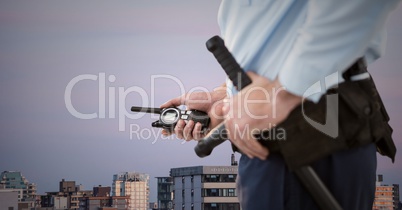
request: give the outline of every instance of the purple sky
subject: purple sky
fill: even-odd
[[[156,200],[155,176],[168,176],[170,168],[197,165],[229,165],[231,149],[228,143],[217,148],[210,157],[200,159],[192,152],[195,142],[183,143],[179,140],[165,140],[150,138],[130,138],[129,125],[136,124],[145,132],[139,134],[143,137],[149,136],[149,131],[159,132],[149,126],[153,120],[149,114],[138,120],[125,119],[125,131],[119,131],[119,113],[132,106],[153,101],[155,106],[181,94],[180,83],[187,92],[193,88],[203,87],[211,90],[223,82],[225,75],[204,45],[206,40],[219,32],[216,20],[219,1],[214,0],[192,1],[177,0],[131,1],[28,1],[2,0],[0,4],[0,80],[0,140],[0,170],[19,170],[32,182],[37,182],[39,193],[58,190],[58,182],[63,178],[83,184],[87,190],[100,184],[111,186],[113,174],[126,171],[147,172],[151,177],[151,202]],[[385,56],[369,68],[376,82],[391,117],[395,140],[399,149],[402,145],[402,114],[400,110],[402,103],[401,79],[402,53],[402,24],[402,6],[398,7],[388,22],[388,47]],[[79,119],[70,114],[65,105],[65,92],[67,84],[74,78],[87,74],[97,76],[97,81],[82,80],[73,87],[71,101],[76,110],[83,113],[99,113],[98,90],[99,75],[106,74],[106,114],[104,119]],[[401,153],[398,153],[395,165],[387,159],[379,156],[378,173],[384,174],[385,183],[402,183]],[[119,97],[119,88],[125,90],[133,86],[137,90],[124,97]],[[115,100],[115,118],[111,118],[108,102]],[[165,77],[152,81],[152,75],[169,75],[180,82]],[[140,91],[147,93],[148,100],[142,101]],[[117,78],[112,82],[107,81],[111,74]],[[109,90],[116,92],[114,97],[108,94]]]

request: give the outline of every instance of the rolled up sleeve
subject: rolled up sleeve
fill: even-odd
[[[400,0],[312,0],[308,2],[306,20],[302,28],[298,31],[298,35],[280,71],[278,76],[281,83],[290,92],[297,95],[306,97],[316,103],[325,92],[326,88],[336,86],[341,80],[340,75],[354,62],[359,58],[364,56],[369,49],[370,44],[376,37],[382,29],[391,10],[395,8]]]

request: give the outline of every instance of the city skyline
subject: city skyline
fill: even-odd
[[[74,180],[88,188],[100,185],[112,185],[112,174],[127,171],[135,171],[150,174],[150,201],[155,201],[156,177],[167,176],[170,168],[205,165],[229,165],[231,152],[229,141],[218,147],[209,158],[198,158],[193,151],[196,142],[184,142],[175,138],[163,139],[157,129],[151,127],[151,123],[156,120],[152,115],[145,115],[137,120],[125,117],[131,106],[152,105],[157,107],[168,100],[194,88],[211,90],[224,82],[226,76],[213,57],[205,48],[205,41],[219,33],[217,18],[219,1],[209,0],[194,2],[180,0],[162,1],[118,1],[52,2],[46,1],[24,2],[1,0],[0,5],[0,69],[2,73],[0,80],[0,124],[1,128],[0,171],[20,171],[32,182],[36,183],[38,192],[43,193],[57,188],[57,184],[61,179]],[[369,67],[390,116],[397,148],[402,148],[402,114],[400,110],[402,103],[401,81],[402,29],[402,5],[398,5],[388,21],[388,43],[385,56]],[[389,159],[379,156],[377,174],[384,174],[389,183],[402,184],[401,152],[398,151],[395,165]],[[77,111],[92,119],[80,119],[73,115],[66,101],[66,91],[74,79],[84,79],[71,86],[71,105]],[[136,87],[130,95],[124,93],[132,87]],[[147,97],[145,101],[142,95],[143,91]]]
[[[154,201],[147,200],[148,204],[160,204],[164,210],[168,206],[181,206],[181,204],[188,206],[194,206],[200,209],[200,205],[208,205],[214,202],[212,197],[228,197],[225,201],[229,205],[233,205],[237,202],[235,184],[237,169],[237,160],[232,156],[230,165],[220,166],[190,166],[170,169],[169,176],[163,177],[153,177],[157,179],[157,188],[153,190],[148,188],[149,178],[149,174],[134,172],[126,172],[113,175],[113,182],[112,186],[104,185],[93,186],[90,190],[84,188],[82,184],[77,185],[75,180],[68,180],[62,179],[59,183],[59,189],[44,193],[36,193],[36,184],[28,181],[21,171],[3,171],[0,186],[0,192],[21,192],[14,197],[18,198],[18,202],[27,203],[27,205],[52,205],[51,197],[65,197],[65,193],[74,192],[74,197],[81,197],[87,195],[83,202],[73,199],[75,206],[84,205],[85,200],[100,197],[104,200],[109,200],[108,197],[123,199],[129,203],[129,208],[133,208],[136,202],[132,200],[137,194],[141,195],[137,199],[142,199],[141,192],[148,191],[154,191],[158,193],[158,198]],[[383,174],[377,174],[376,179],[376,194],[373,209],[377,209],[386,206],[394,205],[398,206],[400,204],[399,184],[394,184],[384,181]],[[211,185],[213,183],[231,182],[231,185]],[[180,195],[183,190],[183,200],[187,194],[186,201],[182,200]],[[66,198],[64,205],[69,205]],[[171,194],[178,193],[175,197]],[[172,197],[179,198],[175,201]],[[19,182],[23,179],[23,185]],[[218,189],[218,191],[212,191],[212,189]],[[205,201],[202,197],[208,197]],[[145,186],[140,183],[146,182]],[[203,185],[204,181],[209,184]],[[121,181],[118,183],[114,182],[117,180]],[[120,192],[115,191],[120,188]],[[227,186],[221,189],[222,186]],[[145,196],[148,197],[148,192]],[[126,184],[120,185],[125,182]],[[191,188],[186,187],[191,186]]]

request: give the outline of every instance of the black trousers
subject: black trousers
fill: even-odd
[[[238,190],[238,196],[243,210],[256,210],[273,209],[277,210],[288,209],[294,209],[313,210],[318,208],[310,195],[300,183],[294,173],[290,172],[284,162],[283,158],[278,154],[271,154],[267,160],[263,161],[256,158],[250,159],[243,154],[239,163],[239,173],[237,182]],[[312,166],[322,180],[333,194],[344,210],[371,210],[374,198],[376,174],[376,148],[374,144],[370,144],[365,146],[352,149],[346,151],[338,152],[318,161],[314,162]]]

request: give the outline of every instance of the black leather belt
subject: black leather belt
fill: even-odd
[[[367,72],[367,66],[365,61],[364,58],[360,58],[342,74],[343,78],[347,81],[351,80],[352,77],[356,75],[362,74]]]

